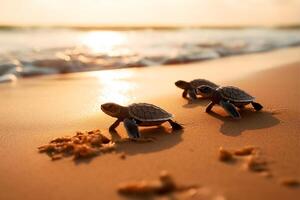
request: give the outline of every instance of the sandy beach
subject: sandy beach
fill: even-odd
[[[30,200],[39,199],[131,199],[117,194],[117,186],[124,181],[148,179],[146,180],[156,180],[161,170],[167,170],[177,182],[184,184],[198,184],[200,190],[206,190],[187,199],[249,200],[282,199],[289,200],[300,199],[300,188],[289,188],[280,184],[280,179],[288,177],[300,179],[300,148],[300,106],[299,102],[300,96],[300,47],[277,50],[270,52],[229,57],[198,63],[168,66],[160,66],[148,68],[137,68],[45,76],[18,80],[16,82],[0,84],[0,103],[0,155],[1,159],[0,170],[0,199],[7,200],[26,199]],[[144,137],[155,137],[157,141],[150,143],[127,143],[120,145],[116,152],[99,156],[92,159],[75,162],[70,158],[54,161],[44,154],[38,153],[37,147],[48,142],[54,138],[67,135],[72,135],[77,131],[100,129],[106,136],[111,137],[106,129],[116,120],[104,114],[100,109],[100,104],[113,101],[125,105],[136,102],[148,102],[159,106],[175,115],[175,120],[184,125],[185,129],[179,132],[172,132],[168,123],[160,127],[141,128],[141,132]],[[241,112],[242,119],[238,121],[233,120],[218,106],[213,108],[214,113],[208,114],[204,111],[208,101],[203,99],[191,103],[181,97],[182,90],[178,89],[173,83],[179,79],[190,80],[196,78],[205,78],[221,85],[232,85],[240,87],[257,97],[257,101],[264,105],[262,112],[254,112],[250,109]],[[270,162],[269,167],[273,177],[267,178],[244,169],[242,159],[235,164],[218,161],[218,150],[220,146],[230,149],[240,148],[247,145],[257,146]],[[114,139],[127,136],[122,124],[117,130],[119,135],[112,135]],[[120,159],[121,152],[127,155],[125,160]]]

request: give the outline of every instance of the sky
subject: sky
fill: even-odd
[[[300,0],[0,0],[0,24],[7,25],[67,25],[90,26],[99,26],[103,25],[114,26],[134,26],[139,25],[143,26],[152,25],[207,26],[234,26],[236,25],[265,26],[300,24]]]

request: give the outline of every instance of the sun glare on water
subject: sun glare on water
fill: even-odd
[[[133,92],[136,87],[134,83],[129,80],[133,76],[134,72],[125,70],[118,71],[116,70],[111,70],[113,71],[108,71],[94,72],[92,76],[96,77],[99,82],[101,86],[98,92],[99,93],[98,100],[98,101],[102,103],[111,102],[117,103],[122,105],[126,105],[130,103],[135,97]]]
[[[123,105],[129,104],[135,97],[133,96],[136,85],[129,80],[133,76],[134,72],[129,70],[114,70],[110,71],[93,72],[92,77],[96,77],[100,85],[98,93],[98,101],[102,103],[113,102]],[[127,52],[121,52],[119,47],[126,44],[128,41],[126,35],[122,33],[111,31],[94,31],[86,33],[80,39],[81,44],[88,48],[92,53],[97,54],[104,54],[110,56],[122,56],[123,54],[127,54]],[[125,51],[127,48],[121,48]]]
[[[107,31],[91,31],[93,32],[89,32],[83,36],[80,40],[81,44],[82,44],[88,48],[94,53],[103,53],[108,54],[112,53],[115,49],[117,47],[123,45],[127,42],[127,39],[124,34],[118,33],[119,32]]]

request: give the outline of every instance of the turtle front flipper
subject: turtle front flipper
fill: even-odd
[[[109,127],[109,131],[111,132],[115,132],[115,128],[117,128],[117,125],[118,127],[121,121],[122,120],[118,119]]]
[[[138,129],[138,125],[137,125],[135,120],[133,119],[126,118],[123,122],[124,122],[124,126],[126,129],[127,133],[130,138],[139,138],[140,136],[139,130]]]
[[[189,88],[188,93],[191,99],[192,98],[193,100],[197,99],[196,92],[194,89],[190,89]]]
[[[184,98],[187,98],[188,91],[186,90],[184,90],[182,94],[183,99]]]
[[[240,119],[241,117],[239,113],[235,107],[234,105],[227,101],[222,100],[221,99],[220,104],[229,115],[235,119]]]
[[[256,111],[260,111],[263,107],[262,105],[256,102],[251,102],[252,105]]]

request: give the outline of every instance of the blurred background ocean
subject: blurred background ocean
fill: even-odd
[[[292,46],[300,45],[300,29],[260,28],[219,28],[215,29],[203,28],[154,29],[148,28],[140,29],[102,30],[67,28],[4,28],[0,29],[0,82],[13,81],[20,77],[25,77],[37,75],[86,71],[132,67],[142,67],[160,65],[186,63],[210,59],[216,59],[227,56],[267,51]]]

